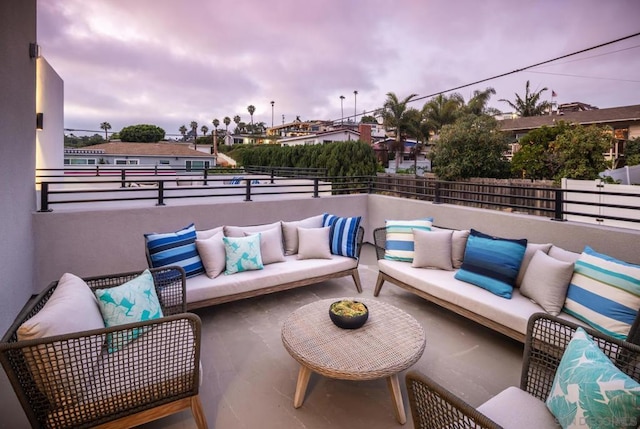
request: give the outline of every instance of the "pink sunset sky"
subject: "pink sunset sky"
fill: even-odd
[[[179,134],[178,128],[194,120],[212,130],[211,120],[240,115],[243,121],[250,122],[247,105],[255,105],[254,121],[272,125],[271,101],[275,101],[274,122],[315,119],[340,120],[342,94],[345,117],[382,107],[389,91],[403,98],[412,93],[426,96],[640,32],[640,0],[439,1],[425,0],[321,0],[317,1],[271,0],[258,1],[238,0],[38,0],[38,41],[43,55],[65,82],[65,128],[95,130],[106,120],[115,132],[130,124],[149,123],[164,128],[168,135]],[[549,88],[543,95],[549,101],[553,89],[558,103],[581,101],[601,108],[640,104],[640,36],[533,69],[458,90],[466,101],[475,89],[496,88],[490,105],[508,113],[511,109],[501,98],[514,100],[516,93],[524,96],[525,82],[530,79],[532,89]],[[429,98],[411,104],[419,109]]]

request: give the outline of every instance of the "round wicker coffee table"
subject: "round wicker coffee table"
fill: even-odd
[[[328,314],[331,303],[341,298],[335,298],[315,302],[304,306],[293,312],[284,322],[282,328],[282,339],[284,346],[290,354],[300,365],[294,399],[294,408],[302,406],[311,371],[327,377],[346,380],[366,380],[386,378],[393,399],[396,418],[402,425],[407,421],[398,378],[398,373],[410,367],[422,356],[426,343],[424,330],[414,318],[405,312],[382,301],[356,298],[342,298],[355,300],[365,303],[369,310],[369,318],[363,327],[355,330],[347,330],[339,328],[332,323]]]

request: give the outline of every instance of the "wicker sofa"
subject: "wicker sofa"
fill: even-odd
[[[288,236],[299,226],[307,228],[316,228],[322,225],[322,214],[314,217],[292,222],[281,222],[243,227],[233,226],[223,226],[208,230],[196,231],[196,239],[197,248],[207,272],[186,278],[186,296],[187,308],[190,310],[267,294],[317,283],[330,279],[350,276],[353,280],[357,291],[361,294],[362,288],[358,271],[358,264],[365,228],[358,226],[355,236],[355,258],[333,254],[317,257],[302,258],[298,252],[297,233],[294,240]],[[206,255],[200,245],[202,241],[214,238],[215,234],[222,234],[226,237],[241,237],[258,232],[273,231],[274,228],[281,231],[281,237],[271,242],[271,247],[284,247],[278,251],[278,263],[265,263],[261,269],[238,272],[231,275],[224,275],[224,254]],[[209,258],[222,260],[222,270],[212,275],[206,264]],[[150,266],[154,265],[147,245],[147,260]],[[261,240],[262,255],[265,260],[264,244]],[[295,245],[289,242],[295,240]]]
[[[387,232],[385,226],[374,230],[374,240],[378,262],[379,272],[373,296],[379,296],[385,282],[389,282],[416,295],[521,342],[525,341],[528,320],[534,314],[541,311],[540,306],[521,294],[517,287],[508,301],[486,290],[455,278],[456,270],[414,268],[411,263],[385,259],[386,239]],[[627,341],[640,345],[640,311],[629,332]],[[558,316],[574,323],[585,325],[581,321],[563,311]],[[571,253],[558,248],[557,252]]]
[[[560,427],[556,418],[545,404],[553,389],[555,377],[564,354],[579,325],[544,313],[538,313],[529,318],[520,383],[520,387],[509,387],[480,406],[476,409],[425,374],[414,370],[406,373],[406,383],[412,416],[415,428],[436,429],[453,427],[460,428],[486,428],[490,429],[535,427],[540,429]],[[588,327],[583,327],[587,334],[615,367],[635,381],[640,383],[640,346],[612,338]],[[595,420],[590,427],[636,427],[637,423],[619,421],[614,423],[610,419],[624,419],[623,414],[608,414],[601,416],[591,413],[582,418]],[[564,415],[571,417],[571,410],[563,409]],[[604,368],[591,364],[591,371]],[[610,402],[620,404],[620,396]],[[570,373],[565,368],[564,376]],[[588,357],[593,358],[592,351]]]
[[[87,302],[72,294],[61,295],[66,286],[64,279],[52,283],[21,312],[0,343],[0,360],[32,427],[52,428],[133,427],[187,409],[191,409],[198,428],[205,429],[207,425],[199,398],[201,321],[197,315],[186,313],[185,288],[185,273],[179,266],[150,270],[163,314],[161,318],[111,327],[87,328],[92,323],[83,316]],[[143,273],[135,272],[82,279],[90,289],[87,296],[94,297],[92,292],[116,287],[139,277]],[[84,326],[84,330],[39,338],[19,339],[19,334],[35,318],[29,329],[65,331],[72,324]],[[109,349],[110,339],[129,338],[133,331],[138,336],[116,351]],[[77,310],[51,312],[52,305],[60,304],[62,298],[67,310],[76,306]],[[52,321],[51,315],[59,316]]]

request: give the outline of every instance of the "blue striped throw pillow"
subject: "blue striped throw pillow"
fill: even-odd
[[[350,257],[357,258],[357,234],[361,220],[361,216],[355,217],[340,217],[326,213],[323,216],[323,227],[331,226],[330,233],[330,249],[332,254]]]
[[[509,239],[491,236],[472,229],[471,230],[466,246],[462,265],[454,277],[459,280],[467,282],[483,288],[499,296],[509,299],[511,298],[516,279],[523,259],[527,244],[527,239]]]
[[[625,262],[597,252],[587,245],[574,267],[574,273],[569,286],[563,310],[597,329],[609,335],[619,339],[626,339],[632,324],[637,316],[640,305],[640,266],[631,264]]]
[[[413,230],[416,229],[424,231],[431,231],[433,220],[432,216],[427,218],[411,220],[387,220],[385,223],[386,228],[385,259],[399,261],[412,262],[414,258],[414,241]]]
[[[145,234],[146,243],[150,258],[152,267],[157,268],[174,265],[182,267],[185,271],[187,277],[192,277],[204,273],[204,268],[195,244],[196,236],[195,226],[193,223],[188,226],[178,231],[169,233],[157,233]]]

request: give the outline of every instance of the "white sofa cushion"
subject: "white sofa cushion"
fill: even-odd
[[[538,429],[555,428],[560,428],[555,418],[547,408],[545,403],[524,391],[516,387],[509,387],[478,407],[478,411],[490,418],[504,428],[534,428]]]
[[[433,296],[466,309],[525,335],[529,317],[533,314],[542,311],[540,307],[529,299],[520,294],[519,290],[515,289],[510,300],[500,297],[484,289],[454,278],[456,271],[432,270],[411,267],[411,263],[379,259],[378,264],[379,270],[397,279]],[[560,317],[582,324],[575,318],[564,313],[560,313]]]
[[[296,255],[286,256],[285,263],[267,265],[260,271],[246,271],[227,276],[222,276],[212,279],[203,274],[189,279],[186,285],[187,302],[191,303],[246,292],[277,286],[285,283],[298,281],[356,268],[358,263],[356,259],[341,256],[333,255],[332,259],[309,259],[299,260]]]
[[[227,237],[245,237],[245,232],[250,233],[255,233],[265,231],[277,227],[281,228],[281,222],[278,221],[273,223],[260,225],[250,226],[223,226],[224,234]]]

